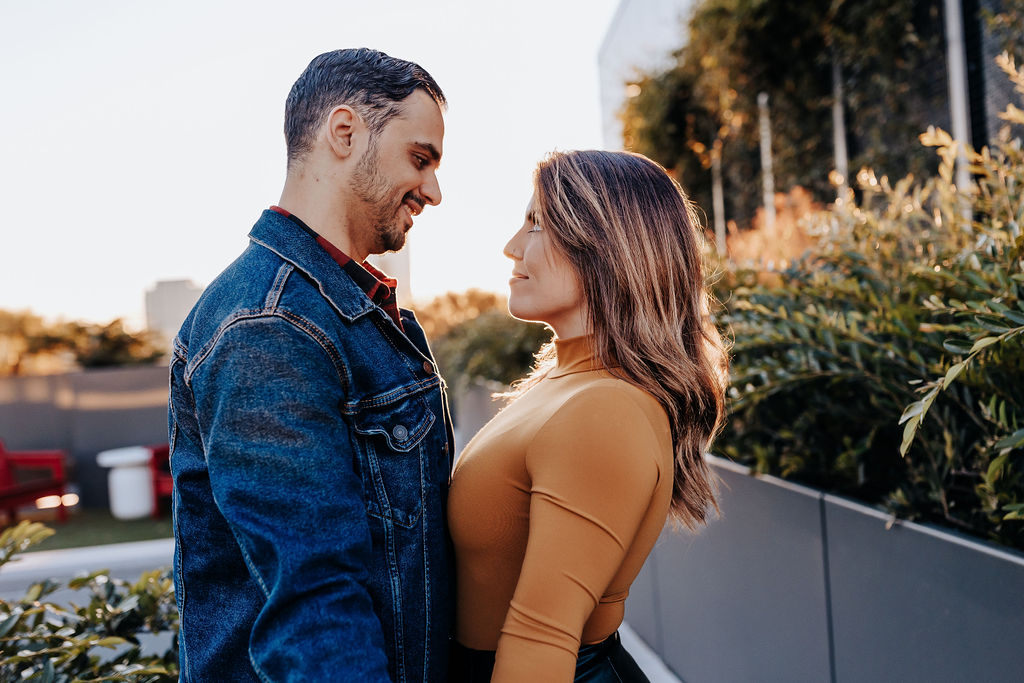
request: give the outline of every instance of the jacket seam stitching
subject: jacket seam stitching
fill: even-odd
[[[273,283],[267,295],[264,305],[265,309],[275,310],[277,307],[285,286],[290,275],[294,268],[290,263],[285,262],[280,267]]]
[[[322,281],[308,269],[303,267],[277,249],[256,237],[250,235],[251,241],[266,249],[297,269],[301,271],[315,283],[319,292],[329,304],[333,308],[348,321],[354,320],[364,315],[375,308],[375,304],[364,296],[366,303],[360,308],[352,312],[345,311],[330,297],[326,294]],[[358,289],[358,287],[353,281],[352,285]]]
[[[345,392],[348,393],[349,384],[343,365],[340,361],[340,355],[327,336],[321,330],[304,319],[287,311],[279,309],[270,311],[263,309],[245,309],[238,312],[220,326],[210,341],[206,344],[195,358],[191,368],[187,364],[183,375],[187,385],[191,387],[191,379],[209,356],[213,352],[228,329],[241,321],[278,318],[289,324],[296,329],[304,333],[324,350],[333,365]]]
[[[432,377],[415,381],[392,390],[384,394],[376,395],[368,399],[342,404],[341,408],[343,413],[347,415],[353,415],[364,409],[385,406],[406,399],[412,394],[418,393],[434,387],[440,384],[439,374]]]

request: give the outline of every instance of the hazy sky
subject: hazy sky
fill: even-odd
[[[204,286],[244,248],[248,231],[263,209],[278,200],[284,178],[283,103],[291,84],[315,54],[341,47],[370,46],[422,64],[437,80],[449,99],[443,164],[439,176],[445,200],[439,207],[427,207],[410,234],[413,295],[418,299],[473,286],[503,292],[511,268],[500,249],[518,225],[529,197],[531,172],[538,159],[550,150],[601,147],[596,55],[618,0],[524,0],[502,3],[475,0],[347,2],[230,2],[179,0],[163,3],[93,0],[0,0],[4,40],[0,42],[0,191],[6,213],[0,227],[0,309],[29,309],[48,317],[142,321],[144,290],[160,279],[188,278]]]

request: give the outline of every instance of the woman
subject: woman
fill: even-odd
[[[514,400],[469,442],[455,467],[449,501],[449,520],[456,551],[457,579],[456,634],[450,681],[647,681],[617,639],[626,595],[669,515],[691,529],[702,523],[715,500],[710,474],[702,456],[722,420],[727,362],[721,338],[709,318],[698,230],[690,203],[664,169],[641,155],[595,151],[554,153],[539,165],[525,222],[504,249],[514,263],[508,310],[518,319],[544,322],[554,330],[555,340],[541,351],[534,371],[513,390]]]

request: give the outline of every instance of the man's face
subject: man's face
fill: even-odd
[[[431,97],[421,90],[416,90],[402,102],[402,111],[388,122],[380,132],[372,138],[353,172],[351,189],[361,205],[356,213],[360,218],[358,225],[359,239],[369,253],[396,251],[404,245],[406,232],[411,228],[414,216],[418,215],[426,204],[437,205],[442,199],[436,175],[442,152],[444,125],[440,110]]]

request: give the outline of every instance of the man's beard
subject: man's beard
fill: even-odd
[[[375,141],[371,140],[368,148],[356,167],[353,178],[353,191],[357,197],[368,205],[368,219],[373,232],[373,244],[369,253],[381,253],[400,250],[406,241],[404,226],[397,221],[397,215],[405,197],[393,201],[394,189],[380,172],[378,164],[378,152]]]

